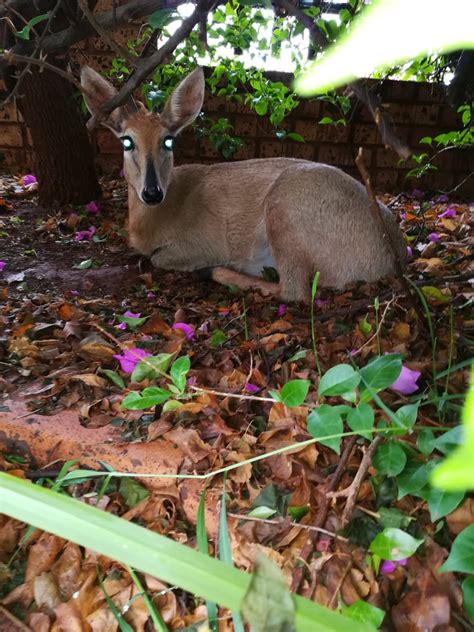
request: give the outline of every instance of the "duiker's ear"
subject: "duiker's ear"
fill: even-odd
[[[84,89],[84,98],[88,109],[91,114],[95,114],[102,104],[114,97],[118,92],[109,82],[93,69],[88,66],[81,67],[81,84]],[[123,121],[139,109],[131,97],[130,102],[116,109],[103,121],[103,125],[109,128],[117,135],[121,135],[123,127]]]
[[[193,72],[186,77],[174,90],[167,102],[161,117],[164,124],[173,134],[176,134],[182,129],[194,121],[201,110],[204,98],[205,85],[204,74],[202,68],[196,68]]]

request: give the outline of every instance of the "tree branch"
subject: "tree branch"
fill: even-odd
[[[22,63],[34,65],[43,68],[47,69],[59,75],[71,83],[75,85],[76,88],[82,92],[84,91],[79,81],[78,81],[69,73],[48,62],[41,58],[34,58],[27,56],[16,54],[10,51],[4,53],[0,53],[0,63],[5,62],[9,65],[22,64]]]
[[[358,99],[367,106],[372,115],[381,135],[384,144],[391,147],[398,155],[404,158],[408,158],[412,153],[409,147],[402,142],[395,132],[393,124],[391,119],[387,113],[383,111],[380,99],[377,95],[369,91],[366,84],[363,80],[358,80],[348,84]],[[329,42],[325,34],[317,27],[312,18],[305,14],[299,7],[294,5],[290,0],[273,0],[273,3],[283,9],[290,15],[294,16],[309,32],[312,43],[315,49],[323,50],[328,47]]]
[[[149,57],[142,59],[132,75],[113,98],[103,104],[100,110],[95,113],[88,122],[87,126],[90,131],[110,113],[125,102],[133,92],[153,71],[157,66],[161,64],[190,33],[199,22],[203,14],[210,10],[209,3],[205,0],[199,0],[192,15],[185,19],[177,30],[154,54]]]

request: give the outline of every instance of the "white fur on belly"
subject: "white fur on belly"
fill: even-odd
[[[270,247],[266,239],[261,238],[254,248],[251,258],[247,261],[239,262],[236,268],[240,271],[252,276],[261,277],[263,272],[263,269],[267,267],[272,268],[276,268],[276,264]]]

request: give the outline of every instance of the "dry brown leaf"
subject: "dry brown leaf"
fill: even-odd
[[[35,578],[33,584],[33,593],[36,604],[39,608],[44,609],[49,615],[61,602],[61,600],[58,587],[51,572],[45,572]]]
[[[108,360],[112,359],[113,355],[116,353],[114,347],[103,338],[96,334],[91,334],[82,340],[79,344],[77,354],[87,359]]]
[[[45,613],[37,612],[31,614],[27,617],[26,621],[30,628],[35,632],[49,632],[51,623],[49,617]]]
[[[467,498],[458,508],[448,515],[446,517],[446,521],[448,525],[450,532],[456,535],[458,534],[469,525],[474,524],[474,498]]]

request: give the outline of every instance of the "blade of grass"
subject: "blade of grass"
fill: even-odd
[[[235,568],[165,537],[79,501],[38,486],[4,473],[0,473],[0,505],[2,513],[81,545],[162,580],[206,599],[214,600],[225,607],[238,612],[251,581],[251,576]],[[295,596],[297,632],[338,632],[342,629],[349,629],[353,632],[375,632],[375,628],[367,624],[349,620],[342,615],[301,597]]]
[[[133,628],[127,622],[124,617],[110,597],[107,592],[104,585],[100,574],[100,570],[98,566],[96,566],[96,573],[98,582],[102,592],[106,600],[107,604],[118,624],[121,632],[134,632]]]
[[[197,514],[197,518],[196,531],[198,550],[205,555],[209,555],[207,532],[205,524],[205,501],[207,488],[207,484],[206,484],[201,495],[200,501]],[[217,606],[215,602],[208,600],[206,602],[206,606],[208,614],[208,620],[209,626],[212,632],[217,632],[218,628],[217,617]]]
[[[127,569],[133,581],[144,601],[146,605],[157,632],[168,632],[168,628],[162,617],[160,613],[148,596],[137,575],[131,567],[127,566]]]
[[[231,544],[228,531],[225,487],[226,477],[224,476],[223,488],[220,511],[219,522],[219,532],[218,536],[219,544],[219,557],[223,562],[233,568],[233,562]],[[232,616],[235,632],[244,632],[244,626],[242,618],[239,612],[240,611],[232,610]]]
[[[314,308],[318,285],[320,273],[318,270],[314,275],[312,283],[311,294],[311,328],[312,342],[313,352],[315,357],[315,361],[317,370],[319,376],[321,376],[321,371],[318,354],[316,340],[315,326],[314,313]]]

